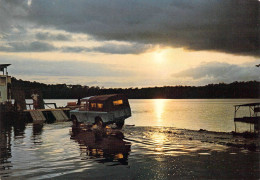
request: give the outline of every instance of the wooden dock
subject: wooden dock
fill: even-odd
[[[9,76],[6,68],[12,64],[0,64],[0,72],[4,72],[0,77],[0,121],[7,121],[12,122],[22,120],[29,122],[39,123],[46,122],[65,121],[69,120],[69,114],[70,108],[58,108],[55,103],[45,103],[43,99],[42,92],[37,89],[29,89],[32,100],[32,103],[26,103],[25,95],[25,91],[21,89],[16,89],[11,91],[11,76]],[[12,93],[12,98],[10,97]],[[12,101],[13,98],[14,104]]]
[[[26,118],[29,122],[31,121],[35,123],[51,122],[55,122],[68,121],[69,119],[69,114],[68,114],[70,109],[68,108],[61,108],[59,109],[35,109],[37,110],[32,109],[28,110],[24,110],[24,113]]]
[[[251,133],[258,134],[260,133],[260,115],[259,117],[260,111],[260,104],[258,101],[257,103],[253,103],[237,105],[233,106],[235,107],[234,119],[235,127],[235,133],[237,133],[237,122],[241,123],[245,123],[250,124],[250,129],[245,132]],[[240,108],[243,108],[241,107],[248,108],[248,112],[247,115],[238,117],[237,113]],[[253,128],[251,128],[251,126],[252,124]]]

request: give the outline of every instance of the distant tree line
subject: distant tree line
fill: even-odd
[[[240,82],[235,82],[228,84],[223,83],[215,84],[210,84],[203,86],[170,86],[158,87],[136,88],[101,88],[97,86],[68,85],[64,84],[59,84],[53,85],[36,82],[24,81],[20,79],[12,78],[12,90],[21,90],[25,92],[25,97],[30,99],[31,92],[35,89],[41,91],[44,99],[75,99],[90,96],[96,95],[111,94],[125,94],[131,99],[152,99],[157,98],[180,99],[191,99],[226,98],[260,98],[260,82],[256,81]]]

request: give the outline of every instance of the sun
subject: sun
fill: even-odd
[[[155,52],[154,53],[154,58],[155,62],[160,63],[162,63],[165,59],[164,55],[164,51],[160,50]]]

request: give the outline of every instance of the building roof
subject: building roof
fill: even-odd
[[[8,67],[8,66],[12,64],[0,64],[0,71],[3,71],[3,69]]]
[[[239,106],[260,106],[260,102],[258,103],[251,103],[247,104],[235,105],[236,107]]]

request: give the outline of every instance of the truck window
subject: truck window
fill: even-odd
[[[98,109],[102,109],[103,108],[103,104],[101,103],[97,103],[97,105]]]
[[[91,103],[91,108],[96,108],[97,104],[96,106],[96,103]]]
[[[123,100],[115,100],[117,101],[113,101],[113,105],[115,106],[124,104],[123,103]]]

